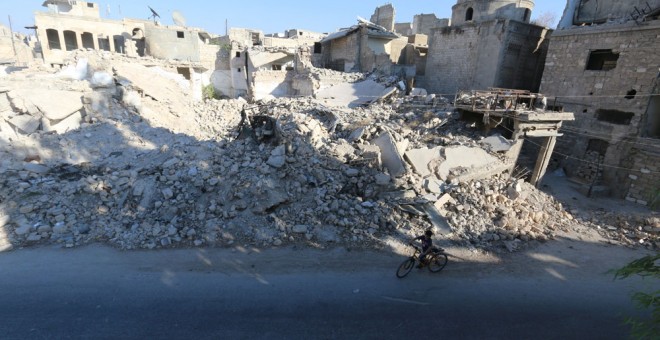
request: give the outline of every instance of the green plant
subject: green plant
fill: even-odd
[[[650,293],[640,292],[635,292],[631,297],[641,309],[651,310],[651,320],[642,320],[631,318],[627,318],[626,323],[632,326],[632,336],[638,339],[660,339],[660,289]],[[619,269],[614,272],[615,279],[624,279],[633,276],[639,276],[653,280],[660,280],[660,266],[656,263],[660,261],[660,253],[653,256],[647,256],[636,260]]]
[[[205,100],[210,99],[220,99],[220,96],[215,89],[212,83],[208,85],[203,87],[202,90],[203,99]]]

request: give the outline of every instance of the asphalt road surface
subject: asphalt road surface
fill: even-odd
[[[605,271],[645,254],[621,248],[566,241],[562,241],[527,252],[506,257],[471,257],[462,255],[452,259],[443,272],[436,274],[416,269],[405,279],[397,279],[393,273],[404,257],[390,253],[367,253],[338,249],[326,251],[283,249],[276,250],[226,249],[124,252],[100,246],[69,250],[54,248],[26,249],[0,253],[0,339],[166,339],[400,339],[426,337],[437,339],[619,339],[627,337],[628,327],[623,324],[624,317],[639,314],[629,298],[632,290],[648,288],[649,282],[637,280],[615,280]]]

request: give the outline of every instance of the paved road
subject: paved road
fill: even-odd
[[[246,338],[257,339],[379,339],[416,337],[482,339],[601,339],[626,337],[627,328],[621,324],[623,316],[637,313],[629,300],[630,284],[645,285],[635,281],[614,281],[593,263],[601,263],[600,259],[588,257],[590,245],[571,254],[576,245],[566,245],[564,253],[547,254],[557,247],[511,258],[499,264],[460,262],[454,261],[439,275],[415,269],[406,279],[397,279],[393,273],[402,256],[351,252],[341,249],[325,252],[290,250],[265,251],[193,250],[146,252],[122,252],[99,246],[73,250],[50,248],[21,250],[0,254],[0,334],[2,339],[52,339],[71,338],[154,339],[159,338],[212,339]],[[639,254],[620,249],[611,249],[620,264]]]

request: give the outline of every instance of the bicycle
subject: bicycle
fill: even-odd
[[[429,271],[434,273],[439,272],[445,267],[448,262],[447,254],[442,249],[434,247],[430,253],[426,255],[425,260],[421,263],[421,267],[428,266]],[[421,253],[421,248],[413,244],[410,244],[416,251],[398,267],[396,274],[397,278],[402,278],[408,275],[417,262],[419,262],[419,256]]]

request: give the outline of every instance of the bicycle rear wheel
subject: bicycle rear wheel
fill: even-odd
[[[406,276],[413,268],[415,263],[415,259],[414,258],[410,258],[401,263],[401,264],[398,268],[396,274],[397,278],[402,278]]]
[[[428,266],[429,270],[432,272],[438,272],[442,270],[446,265],[448,261],[448,259],[447,255],[443,253],[438,253],[440,254],[435,254],[430,260]]]

